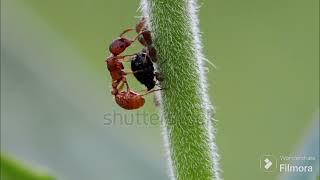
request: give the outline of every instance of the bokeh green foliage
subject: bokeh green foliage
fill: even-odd
[[[34,169],[32,169],[26,165],[23,164],[14,159],[7,154],[5,154],[1,153],[1,162],[0,160],[1,165],[1,169],[0,178],[6,180],[52,180],[56,179],[52,177],[42,170]]]

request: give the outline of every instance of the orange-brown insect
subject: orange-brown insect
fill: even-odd
[[[128,55],[122,56],[118,55],[120,54],[124,51],[138,38],[140,34],[139,34],[132,40],[123,37],[125,33],[129,32],[130,31],[134,29],[127,29],[121,33],[119,37],[112,42],[109,47],[109,52],[110,50],[111,54],[106,60],[107,67],[110,73],[112,80],[112,85],[113,91],[112,89],[112,94],[116,94],[118,90],[118,87],[121,82],[127,86],[128,88],[128,84],[126,80],[126,75],[129,73],[124,71],[124,67],[122,63],[125,61],[125,57],[134,56],[132,55]],[[123,85],[121,85],[119,89],[121,89]]]
[[[141,73],[145,74],[144,70],[146,69],[142,68],[129,72],[124,71],[123,62],[126,62],[125,58],[136,55],[138,54],[128,55],[119,55],[123,52],[135,41],[138,39],[141,44],[144,45],[147,52],[148,57],[156,59],[155,49],[153,48],[152,41],[151,32],[147,30],[145,26],[145,22],[144,17],[135,28],[138,34],[133,40],[128,39],[123,37],[125,33],[126,33],[134,29],[127,29],[121,33],[119,37],[112,42],[109,47],[109,50],[111,54],[105,61],[106,64],[111,76],[112,80],[112,95],[114,95],[116,103],[121,107],[128,110],[137,109],[143,106],[145,102],[144,96],[155,91],[161,90],[162,89],[153,90],[149,90],[152,88],[148,88],[149,91],[142,95],[134,91],[130,90],[128,83],[126,79],[126,75],[130,73]],[[126,87],[126,91],[122,91],[124,84]]]

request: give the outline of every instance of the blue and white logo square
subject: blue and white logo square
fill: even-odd
[[[277,160],[274,156],[270,155],[264,155],[260,160],[260,168],[263,169],[264,172],[272,172],[277,169]]]

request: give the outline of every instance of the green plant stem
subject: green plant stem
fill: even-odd
[[[196,11],[196,0],[142,0],[142,11],[147,20],[147,24],[153,34],[154,44],[158,54],[158,69],[163,75],[165,79],[160,86],[165,89],[161,93],[161,117],[167,154],[168,156],[169,168],[172,179],[185,180],[204,180],[219,179],[218,156],[215,148],[212,118],[214,111],[210,103],[207,93],[206,80],[203,66],[205,59],[202,53]]]
[[[16,160],[10,157],[6,154],[1,153],[1,173],[0,177],[1,179],[12,180],[52,180],[56,179],[42,171],[36,170],[33,168],[27,167]]]

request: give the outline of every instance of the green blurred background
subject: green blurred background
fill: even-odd
[[[104,125],[106,113],[124,113],[130,116],[136,112],[125,112],[116,105],[110,93],[110,79],[103,62],[108,54],[106,47],[123,29],[134,26],[139,16],[139,0],[91,0],[1,0],[1,151],[9,153],[18,159],[30,165],[47,169],[59,179],[97,180],[108,179],[116,180],[131,179],[168,179],[161,132],[159,125],[138,126]],[[217,143],[221,156],[221,165],[224,179],[254,179],[265,180],[284,178],[278,172],[266,173],[259,167],[260,159],[264,154],[281,155],[289,155],[295,152],[315,154],[318,156],[319,142],[319,0],[227,0],[201,0],[200,23],[206,57],[215,64],[218,68],[209,67],[208,76],[210,96],[217,108]],[[148,96],[146,105],[140,111],[150,114],[158,112],[153,104],[153,96]],[[144,89],[130,77],[129,82],[137,89]],[[136,52],[142,47],[137,44],[127,52]],[[312,146],[308,146],[306,142],[311,142]]]

